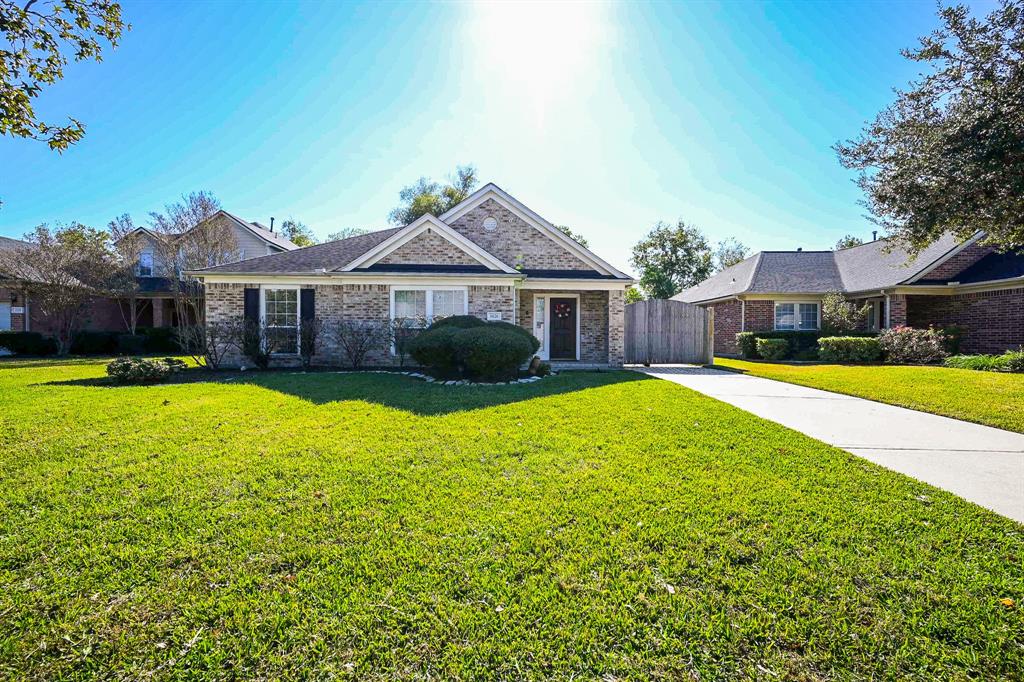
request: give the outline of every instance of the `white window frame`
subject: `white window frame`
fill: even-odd
[[[140,277],[153,277],[155,268],[155,259],[153,251],[149,248],[144,250],[140,251],[137,266],[137,275]],[[143,258],[148,256],[149,262],[149,273],[144,275],[142,271],[143,267]]]
[[[299,349],[301,342],[301,328],[302,312],[301,308],[302,304],[301,287],[297,285],[273,284],[269,284],[260,286],[260,313],[259,317],[261,329],[265,330],[268,329],[266,322],[266,291],[291,290],[296,290],[296,346],[294,352],[275,352],[271,355],[278,356],[295,356],[299,354]]]
[[[778,300],[774,302],[773,309],[773,330],[778,331],[820,331],[821,325],[821,302],[818,300],[808,300]],[[781,305],[794,305],[794,326],[790,329],[778,327],[778,321],[777,308]],[[816,326],[813,328],[805,328],[800,326],[801,317],[799,307],[801,305],[816,305]]]
[[[469,314],[469,286],[428,285],[391,285],[389,293],[389,320],[395,321],[395,292],[400,291],[424,291],[426,306],[426,324],[430,324],[433,320],[433,291],[462,291],[465,308],[463,315]],[[395,355],[396,349],[392,343],[391,353]]]
[[[576,300],[576,355],[575,360],[579,361],[581,357],[581,308],[580,295],[576,293],[546,293],[544,294],[535,294],[531,314],[533,318],[533,335],[542,342],[538,354],[541,360],[550,361],[550,332],[551,324],[550,319],[552,312],[550,298],[571,298]],[[545,299],[543,329],[539,328],[536,313],[536,299]],[[557,360],[564,361],[564,357]]]

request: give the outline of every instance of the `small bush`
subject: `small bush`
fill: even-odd
[[[519,368],[534,352],[531,344],[524,336],[506,328],[502,328],[496,325],[489,325],[485,327],[459,330],[453,338],[458,360],[469,376],[486,379],[506,379],[515,375]]]
[[[141,334],[131,335],[133,334],[122,334],[118,336],[118,354],[123,355],[139,355],[148,352],[147,343],[147,337]]]
[[[155,360],[139,358],[123,357],[110,362],[106,368],[106,372],[116,384],[151,384],[163,381],[172,374],[172,368],[162,360]]]
[[[522,327],[508,322],[498,321],[493,322],[484,322],[489,327],[507,330],[523,337],[531,346],[531,354],[536,353],[540,347],[540,342],[533,334]]]
[[[966,328],[959,325],[947,325],[939,328],[939,331],[943,338],[943,345],[946,352],[950,355],[959,355],[962,340],[966,332]]]
[[[866,337],[827,337],[819,339],[819,358],[827,362],[848,363],[860,363],[877,361],[881,357],[882,349],[878,339]]]
[[[459,360],[456,353],[455,344],[455,337],[462,329],[453,325],[433,326],[423,331],[408,341],[408,353],[419,364],[432,369],[442,375],[451,375],[457,371]]]
[[[74,334],[70,348],[70,353],[77,355],[112,355],[118,353],[120,332],[92,331],[79,331]]]
[[[897,364],[924,364],[936,362],[944,359],[947,354],[944,348],[944,339],[941,333],[933,328],[925,329],[919,329],[902,326],[898,326],[883,331],[878,338],[886,362]]]
[[[779,360],[783,359],[789,354],[790,348],[790,344],[786,339],[764,338],[757,338],[756,345],[757,354],[762,358],[768,360]]]
[[[983,371],[1024,373],[1024,348],[1017,351],[1008,351],[1000,355],[957,355],[946,358],[943,364],[947,367]]]
[[[817,352],[817,341],[824,335],[819,331],[790,331],[739,332],[736,336],[737,342],[741,355],[746,358],[755,359],[759,357],[756,347],[756,339],[784,339],[789,343],[790,351],[793,357],[807,357]],[[874,336],[874,334],[855,332],[847,335],[851,336]]]
[[[161,362],[165,364],[172,373],[177,373],[187,369],[187,365],[183,360],[172,357],[166,357],[161,359]]]
[[[58,349],[56,340],[50,337],[45,337],[39,332],[24,332],[2,331],[0,335],[0,348],[5,348],[15,355],[47,356],[55,354]]]
[[[459,315],[442,318],[437,320],[428,328],[433,329],[447,327],[453,327],[461,329],[480,327],[490,324],[479,318],[471,315]]]
[[[552,370],[550,363],[546,362],[542,362],[537,365],[535,372],[536,376],[544,377],[551,374]]]

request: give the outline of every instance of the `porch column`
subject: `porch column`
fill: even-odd
[[[156,328],[165,327],[164,316],[164,299],[160,298],[155,298],[151,300],[152,310],[152,326]]]
[[[613,366],[622,366],[624,359],[624,290],[613,290],[608,292],[608,365]]]
[[[890,294],[887,298],[887,309],[888,327],[907,326],[907,304],[906,295],[902,294]]]

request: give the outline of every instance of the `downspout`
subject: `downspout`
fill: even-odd
[[[891,327],[891,313],[890,294],[883,290],[883,294],[885,295],[885,328],[888,329]]]
[[[745,299],[740,299],[741,303],[741,332],[745,332]]]

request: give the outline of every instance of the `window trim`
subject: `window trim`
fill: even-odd
[[[264,330],[268,329],[266,321],[266,291],[296,290],[296,344],[294,352],[271,352],[272,355],[278,357],[290,357],[299,355],[299,349],[301,342],[302,311],[301,292],[302,287],[298,285],[276,284],[260,285],[260,313],[259,320],[261,328]]]
[[[821,301],[817,299],[796,299],[792,300],[777,300],[773,302],[773,331],[820,331],[821,327]],[[794,305],[794,327],[790,329],[782,328],[778,327],[778,319],[777,308],[781,305]],[[804,328],[800,326],[800,318],[799,305],[816,305],[816,326],[813,328]]]
[[[429,325],[433,320],[433,291],[462,291],[464,295],[465,315],[469,315],[469,287],[456,285],[409,285],[402,284],[389,286],[389,319],[392,323],[395,319],[395,292],[400,291],[422,291],[427,292],[425,296],[426,310],[425,317]],[[396,355],[396,349],[392,343],[391,353]]]

